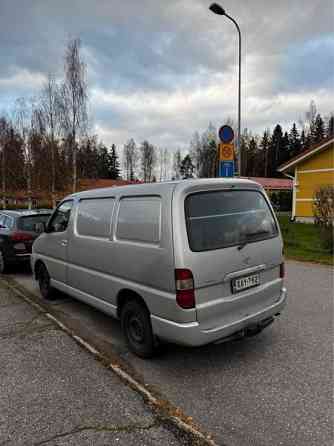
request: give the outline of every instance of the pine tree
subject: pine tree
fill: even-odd
[[[181,152],[179,148],[174,154],[173,159],[173,179],[177,180],[180,179],[181,173],[180,168],[181,170]]]
[[[118,179],[120,175],[119,176],[120,173],[118,157],[115,144],[112,144],[110,158],[110,165],[109,170],[110,174],[109,178],[114,179]]]
[[[301,152],[302,152],[309,149],[312,144],[312,136],[310,130],[308,133],[307,131],[303,129],[301,135],[300,142],[301,140]]]
[[[182,161],[180,167],[180,172],[182,176],[183,179],[193,178],[194,166],[192,162],[191,158],[189,154],[187,154]]]
[[[253,136],[250,140],[247,152],[247,167],[246,176],[248,176],[252,177],[257,176],[257,169],[256,160],[258,152],[258,147],[256,139]]]
[[[327,127],[326,132],[326,137],[329,137],[334,136],[334,115],[332,114],[329,118]]]
[[[314,129],[313,134],[312,143],[317,143],[323,140],[325,136],[325,125],[323,120],[320,114],[317,114],[316,119],[315,117]]]
[[[277,168],[279,164],[280,156],[280,152],[284,146],[283,143],[283,135],[282,128],[278,123],[274,130],[270,141],[268,161],[268,177],[277,177],[278,173],[277,172]]]
[[[284,132],[284,135],[282,139],[282,143],[280,148],[278,164],[279,165],[286,161],[289,157],[290,148],[290,144],[288,132]]]
[[[291,129],[288,137],[289,143],[289,148],[287,156],[282,158],[282,163],[283,163],[289,159],[297,155],[301,152],[302,146],[301,140],[299,136],[299,132],[298,131],[295,123],[293,123],[293,125]],[[305,137],[305,132],[304,135]]]
[[[265,130],[263,134],[263,136],[260,143],[260,146],[262,150],[261,155],[261,159],[259,167],[259,176],[269,177],[268,176],[268,160],[269,156],[270,140],[270,135],[269,130]]]
[[[100,143],[98,147],[97,166],[97,174],[98,178],[102,178],[107,179],[112,178],[111,173],[111,155],[108,150],[106,146],[102,143]]]
[[[247,159],[248,151],[248,147],[249,139],[248,130],[245,128],[241,136],[240,141],[240,150],[242,154],[242,172],[246,174],[247,170],[248,158]],[[240,171],[239,166],[235,167]]]

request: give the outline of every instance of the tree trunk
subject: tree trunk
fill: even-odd
[[[77,154],[76,145],[75,134],[73,130],[73,134],[71,142],[72,146],[72,158],[73,178],[73,182],[72,187],[73,193],[75,193],[77,188]]]
[[[77,178],[77,165],[76,154],[76,150],[77,149],[73,148],[73,182],[72,188],[74,193],[76,192]]]
[[[6,179],[5,156],[5,145],[3,145],[2,154],[2,208],[5,209],[6,207]]]
[[[27,164],[27,184],[28,202],[28,209],[31,210],[32,208],[32,199],[31,174],[31,166],[30,159]]]
[[[51,159],[52,167],[52,177],[51,182],[52,180],[51,186],[52,206],[52,208],[55,208],[56,204],[55,191],[55,179],[56,175],[55,156],[55,147],[54,140],[52,140],[51,145],[51,155],[52,161]]]

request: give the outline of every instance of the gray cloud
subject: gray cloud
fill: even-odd
[[[174,147],[187,144],[194,130],[204,129],[209,121],[219,123],[228,116],[236,117],[236,53],[237,37],[235,28],[226,18],[216,16],[208,11],[209,0],[171,0],[164,2],[153,0],[95,0],[57,0],[33,0],[29,1],[1,0],[0,47],[2,63],[0,67],[0,110],[7,107],[13,98],[22,95],[35,95],[48,72],[61,73],[63,65],[63,51],[68,36],[81,36],[88,70],[92,110],[97,131],[110,143],[114,141],[120,144],[133,135],[138,141],[150,137],[154,143]],[[331,0],[283,0],[279,2],[266,0],[240,1],[225,0],[224,7],[239,21],[243,36],[243,125],[258,131],[279,121],[288,124],[301,116],[313,98],[324,115],[333,109],[333,5]]]

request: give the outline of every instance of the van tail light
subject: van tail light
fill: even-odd
[[[188,269],[175,269],[176,293],[176,300],[178,304],[181,308],[188,309],[195,307],[195,303],[194,282],[192,272]]]
[[[11,234],[10,239],[15,242],[20,242],[31,241],[33,240],[33,236],[29,233],[21,232],[18,231]]]
[[[285,264],[284,262],[280,264],[280,278],[282,278],[282,280],[285,276]]]

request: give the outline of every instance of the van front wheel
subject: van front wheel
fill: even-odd
[[[134,300],[130,300],[125,303],[121,312],[121,323],[123,332],[130,350],[138,356],[144,358],[149,358],[153,356],[155,351],[154,340],[149,312],[144,305]]]
[[[45,300],[53,300],[55,299],[55,295],[54,290],[51,286],[50,283],[50,277],[48,272],[47,269],[44,264],[41,264],[38,269],[38,273],[37,274],[40,291],[40,292],[42,296]]]

